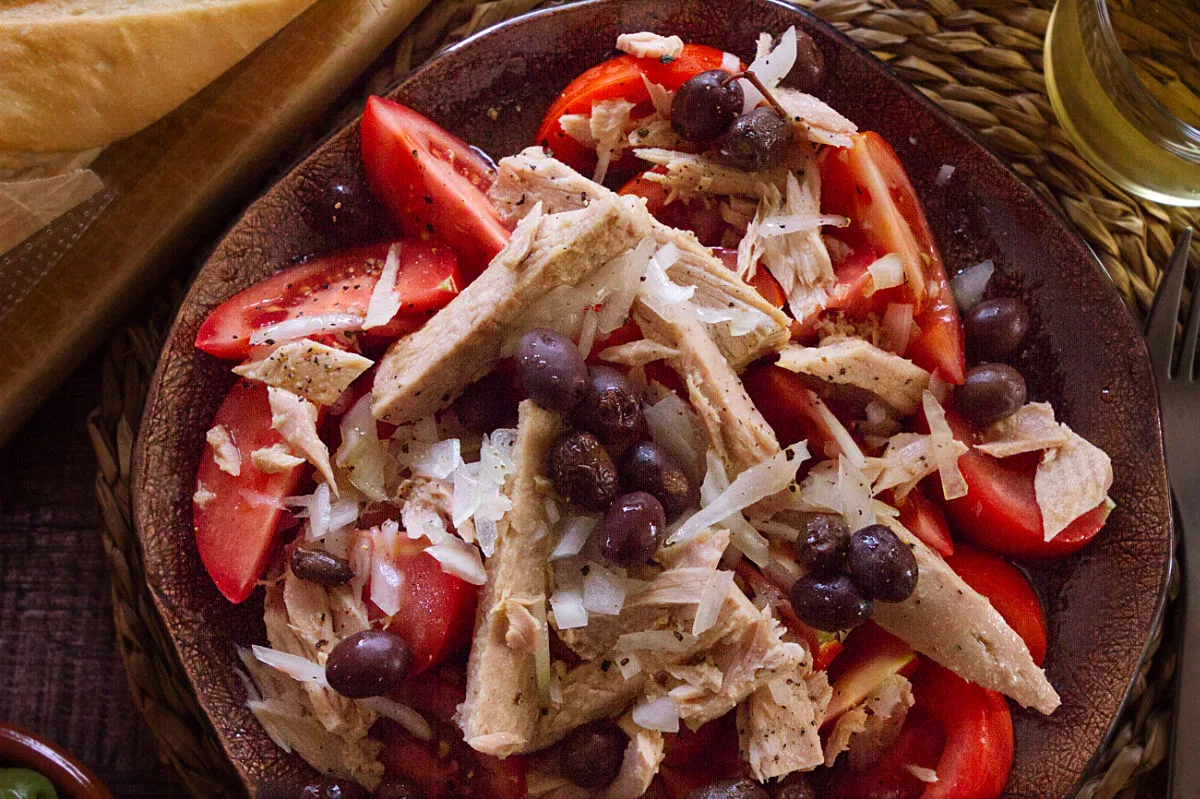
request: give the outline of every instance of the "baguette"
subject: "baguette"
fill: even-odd
[[[14,3],[0,2],[0,105],[0,150],[51,152],[81,150],[103,146],[137,132],[177,107],[264,42],[311,4],[314,0],[27,0]]]

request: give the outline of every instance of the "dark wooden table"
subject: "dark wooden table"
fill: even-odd
[[[67,382],[0,452],[0,720],[28,728],[65,746],[96,771],[118,797],[182,797],[182,789],[169,770],[158,761],[150,731],[134,707],[114,638],[107,563],[102,549],[99,515],[93,489],[96,467],[85,429],[85,418],[99,397],[99,360],[94,358]]]

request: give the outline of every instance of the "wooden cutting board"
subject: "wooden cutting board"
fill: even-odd
[[[131,138],[109,146],[92,167],[103,181],[106,189],[60,223],[36,236],[8,257],[26,261],[8,265],[31,276],[23,290],[10,298],[0,317],[0,341],[4,341],[4,357],[0,359],[0,444],[107,336],[114,325],[169,273],[185,278],[198,249],[210,243],[216,226],[227,220],[262,184],[279,157],[431,0],[321,0],[224,75],[171,114]],[[65,247],[67,251],[42,275],[44,253]],[[91,208],[94,217],[80,235],[81,219]]]

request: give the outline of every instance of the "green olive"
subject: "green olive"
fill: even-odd
[[[58,794],[50,781],[40,774],[32,770],[23,768],[2,768],[0,772],[0,799],[58,799]]]

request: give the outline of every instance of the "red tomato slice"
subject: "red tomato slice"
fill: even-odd
[[[469,278],[475,277],[506,244],[510,234],[497,215],[485,193],[495,178],[492,167],[465,143],[422,115],[394,101],[373,96],[368,99],[361,123],[361,145],[364,165],[372,191],[386,206],[408,236],[436,236],[449,243],[460,254]]]
[[[1047,635],[1045,618],[1040,600],[1023,573],[1012,565],[992,554],[966,546],[960,546],[952,556],[946,558],[946,562],[969,586],[988,598],[992,605],[1024,641],[1037,665],[1043,665],[1047,648]]]
[[[604,62],[580,74],[563,91],[548,110],[537,133],[536,142],[551,151],[555,157],[584,174],[591,175],[597,160],[595,151],[585,147],[564,132],[559,122],[560,117],[569,114],[589,114],[594,103],[606,100],[623,99],[634,104],[633,118],[640,118],[652,112],[653,108],[643,77],[673,92],[697,73],[722,67],[724,55],[721,51],[704,45],[687,44],[679,57],[664,63],[657,59],[636,57],[624,54]]]
[[[213,420],[213,425],[223,425],[231,436],[240,458],[240,472],[236,477],[218,468],[211,445],[205,446],[196,475],[197,493],[207,499],[193,502],[193,521],[198,549],[203,564],[221,593],[232,602],[240,603],[249,596],[279,544],[279,523],[285,512],[281,500],[293,493],[300,481],[311,469],[307,464],[272,474],[264,473],[253,464],[251,452],[283,442],[281,435],[271,427],[271,415],[266,384],[239,380],[230,390]]]
[[[899,522],[927,545],[945,557],[953,554],[955,550],[947,521],[940,507],[926,496],[919,485],[895,505],[900,511]]]
[[[1008,702],[1002,695],[967,682],[953,673],[929,661],[923,661],[914,681],[914,693],[917,705],[930,714],[941,726],[945,733],[945,744],[936,767],[938,782],[930,784],[921,795],[921,799],[999,799],[1009,776],[1014,753],[1013,726]]]
[[[1009,557],[1036,559],[1056,558],[1077,552],[1103,528],[1111,508],[1107,501],[1077,519],[1048,543],[1044,539],[1042,515],[1036,501],[1034,482],[1039,454],[1033,453],[1002,459],[993,458],[972,448],[960,458],[959,465],[968,487],[967,496],[944,503],[956,531],[978,545]],[[971,444],[975,434],[969,424],[955,412],[947,411],[947,419],[957,439]]]
[[[748,282],[769,303],[778,308],[784,308],[787,301],[787,297],[778,281],[772,276],[768,270],[760,265]],[[737,264],[737,251],[732,249],[717,246],[712,248],[713,254],[719,258],[727,268],[736,272]]]
[[[404,638],[412,651],[411,674],[418,674],[462,651],[469,643],[473,631],[478,587],[444,571],[440,563],[425,551],[426,543],[399,536],[395,550],[389,554],[392,564],[405,580],[400,609],[392,618],[388,629]]]
[[[255,331],[286,320],[330,314],[363,317],[391,246],[398,245],[400,265],[396,286],[402,301],[401,310],[389,325],[371,330],[373,335],[397,337],[420,326],[426,318],[457,295],[463,284],[454,252],[441,242],[410,240],[387,242],[334,252],[282,270],[236,294],[213,310],[199,329],[194,345],[210,354],[227,359],[243,359],[251,353],[250,335]],[[321,329],[325,334],[356,330],[362,324],[351,320]]]
[[[908,770],[907,766],[914,765],[924,768],[934,768],[945,745],[945,734],[940,725],[918,706],[911,709],[896,743],[872,767],[860,772],[851,771],[844,758],[838,762],[827,779],[830,788],[829,799],[920,799],[927,785],[920,781]]]
[[[838,232],[838,237],[857,252],[869,248],[880,254],[897,253],[904,261],[907,282],[900,297],[917,304],[916,320],[922,332],[910,347],[909,356],[928,370],[940,369],[947,380],[960,385],[966,372],[961,325],[941,257],[913,186],[894,151],[877,133],[867,132],[856,134],[851,148],[825,148],[820,157],[823,212],[848,216],[851,226]],[[873,295],[877,305],[896,295],[889,289]]]
[[[684,799],[690,791],[718,780],[740,777],[746,775],[747,767],[740,755],[735,710],[703,725],[694,731],[684,728],[677,734],[664,734],[664,758],[658,782],[666,796],[676,799]]]
[[[826,445],[835,443],[832,431],[817,409],[817,395],[807,386],[799,375],[774,365],[756,365],[743,374],[743,382],[748,394],[784,447],[801,440],[807,440],[809,451],[819,455],[825,452]]]
[[[678,200],[667,203],[668,192],[662,184],[644,177],[649,172],[644,172],[626,183],[618,191],[618,195],[630,195],[642,197],[647,200],[647,210],[658,220],[672,227],[693,232],[702,244],[712,247],[719,243],[726,228],[726,224],[715,204],[706,204],[702,199]],[[655,167],[652,171],[665,172],[664,167]]]

